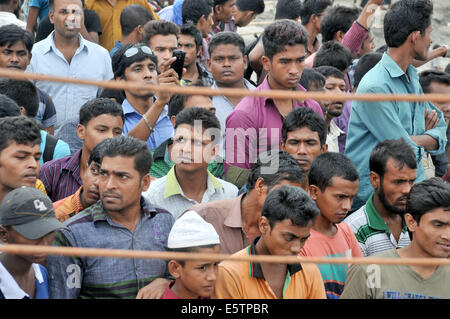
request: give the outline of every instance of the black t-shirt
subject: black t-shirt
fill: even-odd
[[[84,9],[84,23],[86,28],[88,32],[97,32],[100,36],[102,32],[102,26],[98,14],[92,10]],[[50,21],[48,16],[41,20],[37,31],[36,36],[35,42],[41,41],[47,37],[54,29],[54,25]]]

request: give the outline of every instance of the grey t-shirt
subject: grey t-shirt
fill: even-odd
[[[369,264],[367,265],[353,264],[347,274],[344,290],[340,298],[345,299],[421,299],[450,298],[450,267],[446,266],[439,266],[431,276],[425,279],[422,277],[409,266],[405,265],[385,265]],[[373,255],[367,258],[400,258],[396,249],[392,249],[379,254]]]

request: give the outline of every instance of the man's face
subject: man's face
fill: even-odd
[[[228,23],[233,16],[233,13],[235,5],[235,0],[229,0],[224,4],[219,7],[221,7],[220,14],[215,18],[219,21],[226,23]]]
[[[322,92],[322,93],[326,92],[325,88],[321,83],[320,81],[312,81],[310,84],[309,90],[307,91],[314,92]],[[326,116],[327,112],[327,107],[326,102],[328,101],[320,100],[316,100],[320,105],[324,116]]]
[[[235,4],[233,14],[235,25],[239,27],[244,27],[251,23],[257,16],[257,14],[256,14],[252,11],[246,10],[248,11],[241,11]]]
[[[99,192],[98,181],[100,173],[100,164],[93,161],[91,163],[85,171],[82,177],[83,185],[83,189],[82,196],[84,201],[88,206],[92,205],[98,201],[100,197]]]
[[[158,65],[160,65],[164,62],[172,58],[173,56],[173,51],[178,49],[178,43],[176,35],[172,34],[166,35],[157,34],[152,36],[149,42],[149,46],[150,48],[158,59]]]
[[[176,273],[172,274],[176,279],[177,287],[181,295],[186,298],[197,299],[199,296],[204,297],[210,297],[214,290],[218,269],[218,262],[188,260],[184,262],[184,266],[177,265]],[[216,245],[214,248],[199,248],[195,249],[195,253],[205,253],[216,254],[220,253],[220,245]]]
[[[386,163],[385,173],[381,179],[377,174],[371,171],[371,175],[376,174],[377,180],[374,184],[375,194],[379,199],[385,208],[392,213],[403,215],[406,211],[406,203],[407,197],[416,179],[417,169],[409,168],[405,163],[401,169],[399,163],[390,157]]]
[[[306,241],[310,235],[310,231],[314,223],[311,221],[304,227],[293,225],[290,219],[285,219],[275,223],[271,228],[266,217],[260,217],[259,225],[262,236],[261,241],[262,239],[270,255],[297,256],[303,247]]]
[[[244,57],[238,46],[231,44],[219,44],[212,52],[208,62],[210,70],[216,82],[221,86],[230,86],[243,81],[244,73],[247,63],[247,57]]]
[[[135,158],[122,156],[110,157],[105,156],[102,161],[99,180],[99,190],[101,199],[105,209],[109,212],[123,212],[140,204],[140,197],[142,192],[147,190],[150,183],[150,179],[148,174],[141,178],[140,174],[135,168]]]
[[[315,185],[310,185],[310,193],[312,198],[316,203],[321,212],[320,216],[334,224],[340,223],[346,217],[349,210],[351,209],[354,197],[356,196],[359,184],[359,181],[352,181],[346,180],[341,177],[334,176],[331,181],[331,185],[326,187],[323,192]]]
[[[111,138],[122,135],[123,122],[122,117],[118,116],[114,116],[110,114],[102,114],[98,116],[91,119],[85,126],[80,124],[77,128],[78,135],[81,140],[83,140],[83,144],[87,150],[91,151],[97,144],[104,140],[108,138]]]
[[[372,32],[369,31],[367,37],[364,41],[363,44],[357,54],[358,59],[360,57],[361,57],[367,53],[373,52],[376,46]]]
[[[326,151],[327,144],[321,145],[319,135],[318,133],[305,126],[303,127],[287,133],[286,143],[281,142],[281,149],[287,152],[296,159],[305,171],[308,172],[314,159],[319,155]]]
[[[429,211],[421,216],[419,223],[416,222],[411,215],[407,213],[405,216],[405,220],[409,230],[413,233],[412,240],[422,251],[427,256],[437,258],[450,258],[450,211],[442,207]]]
[[[450,86],[443,83],[435,82],[431,82],[430,85],[430,93],[443,94],[449,94],[450,96]],[[445,119],[447,122],[450,121],[450,101],[448,102],[433,102],[433,104],[441,110],[444,114]]]
[[[186,52],[186,54],[184,62],[184,67],[187,68],[191,65],[196,63],[197,59],[197,57],[201,52],[200,47],[197,51],[195,40],[193,36],[181,34],[178,37],[178,49],[182,50]]]
[[[196,26],[201,31],[203,38],[207,38],[209,34],[211,31],[212,26],[214,22],[213,19],[213,10],[211,7],[211,11],[208,17],[202,16],[198,22]]]
[[[151,59],[147,58],[143,60],[135,62],[126,68],[123,77],[118,77],[118,79],[122,79],[128,81],[135,81],[143,83],[143,84],[156,85],[158,82],[157,66]],[[153,96],[154,92],[148,90],[143,88],[138,88],[130,90],[125,90],[125,92],[132,95],[136,97],[149,98]]]
[[[326,92],[331,94],[338,93],[346,93],[346,85],[344,80],[342,79],[331,76],[326,78],[325,88]],[[343,110],[344,105],[342,101],[323,101],[327,111],[327,115],[331,117],[337,117],[341,115]]]
[[[82,4],[80,0],[56,0],[54,3],[54,11],[49,11],[49,17],[50,21],[54,24],[55,32],[61,36],[66,39],[72,39],[78,36],[81,30],[82,24],[84,24],[84,15],[83,8]]]
[[[8,147],[2,150],[0,154],[0,183],[3,190],[10,191],[22,186],[35,187],[36,181],[38,177],[40,169],[40,159],[42,155],[39,144],[32,145],[18,144],[12,140]]]
[[[25,70],[30,62],[31,58],[31,54],[28,51],[24,43],[20,41],[12,45],[8,43],[0,47],[0,68],[5,68],[21,70]]]
[[[272,60],[265,56],[262,59],[264,69],[269,73],[269,80],[273,85],[272,89],[292,89],[296,88],[303,72],[305,59],[306,57],[304,45],[297,44],[293,46],[285,45],[285,50],[278,53],[273,56]]]
[[[414,58],[421,61],[426,61],[430,47],[432,42],[431,35],[432,30],[432,26],[430,25],[425,31],[424,35],[420,34],[420,32],[419,31],[415,31],[417,35],[416,36],[416,41],[414,45],[415,56]]]
[[[171,153],[171,157],[177,168],[184,171],[196,171],[207,166],[209,162],[214,158],[218,150],[218,145],[213,145],[212,140],[208,133],[205,133],[200,124],[194,127],[194,126],[187,124],[181,124],[176,127],[173,139],[173,145]],[[220,137],[220,130],[216,133],[216,137]]]

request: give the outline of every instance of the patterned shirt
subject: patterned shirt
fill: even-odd
[[[81,203],[81,192],[84,186],[82,186],[73,194],[52,204],[54,208],[56,217],[60,222],[64,222],[71,217],[77,214],[84,209]]]
[[[142,194],[153,203],[169,211],[174,217],[176,219],[186,210],[192,206],[198,204],[198,202],[185,196],[178,182],[175,172],[175,166],[173,166],[167,175],[152,182],[148,190]],[[238,190],[236,186],[230,183],[215,177],[208,171],[207,174],[207,188],[201,201],[202,203],[217,200],[234,198],[238,195]]]
[[[372,193],[369,198],[366,204],[359,209],[344,219],[355,235],[362,251],[364,257],[370,256],[379,253],[392,249],[405,247],[410,244],[410,238],[406,224],[403,220],[402,230],[398,242],[397,242],[384,221],[375,208],[373,204],[373,199],[374,193]]]
[[[47,266],[51,279],[50,293],[52,299],[99,298],[135,298],[139,290],[155,279],[161,277],[168,278],[167,261],[158,259],[107,258],[101,257],[71,257],[52,255],[47,258]],[[67,229],[58,230],[55,234],[54,246],[137,250],[156,251],[166,251],[168,236],[174,222],[172,215],[165,210],[155,207],[141,196],[141,204],[142,214],[133,233],[127,228],[112,221],[106,212],[101,201],[91,206],[65,222]]]
[[[45,163],[40,170],[39,177],[42,181],[49,197],[54,202],[67,197],[75,193],[81,186],[83,184],[80,175],[80,167],[81,149],[75,153],[55,160],[53,160]]]

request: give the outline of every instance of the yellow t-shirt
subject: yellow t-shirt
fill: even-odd
[[[45,194],[47,195],[47,193],[45,187],[43,183],[40,179],[37,179],[36,181],[35,188],[41,191]]]
[[[102,28],[102,33],[99,38],[100,45],[110,51],[115,47],[115,41],[120,41],[122,37],[120,21],[120,15],[123,9],[129,5],[138,4],[149,10],[153,16],[154,21],[160,19],[146,0],[116,0],[114,7],[108,0],[85,0],[85,8],[96,12],[99,16]]]

